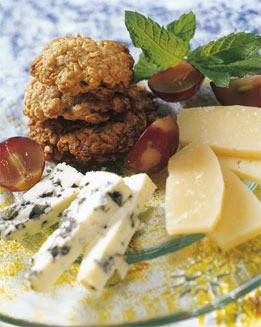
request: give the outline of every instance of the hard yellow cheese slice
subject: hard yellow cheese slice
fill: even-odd
[[[204,107],[183,109],[178,115],[178,119],[177,119],[180,131],[180,142],[184,145],[193,142],[203,142],[208,143],[217,154],[237,157],[261,159],[261,108],[237,106],[214,106],[212,107]]]
[[[218,156],[219,161],[222,166],[227,168],[234,172],[235,174],[241,178],[251,181],[259,183],[261,183],[261,160],[249,159],[230,157]]]
[[[224,187],[223,177],[219,163],[215,154],[207,144],[199,144],[197,145],[191,144],[172,156],[169,162],[168,167],[169,175],[167,179],[166,190],[166,224],[167,232],[172,235],[181,234],[210,232],[214,229],[219,219],[222,206]]]
[[[230,171],[224,168],[222,170],[225,183],[225,194],[221,219],[214,230],[207,235],[224,250],[228,250],[256,236],[261,233],[261,203],[253,193],[241,182],[239,178]]]

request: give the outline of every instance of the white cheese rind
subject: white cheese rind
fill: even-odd
[[[139,215],[144,209],[144,203],[148,201],[152,196],[156,188],[156,187],[146,174],[140,174],[125,178],[124,179],[125,183],[132,189],[132,197],[128,199],[125,203],[109,221],[108,224],[107,229],[102,231],[91,244],[87,247],[81,264],[77,279],[81,283],[89,290],[101,290],[116,269],[123,280],[127,272],[128,268],[124,255],[131,239],[136,231],[139,229],[140,223]]]
[[[32,288],[37,291],[43,291],[49,288],[81,253],[85,245],[92,241],[96,234],[105,227],[110,218],[129,197],[131,195],[131,191],[122,178],[114,174],[105,172],[91,172],[86,174],[81,183],[82,189],[77,198],[64,213],[59,227],[47,240],[33,258],[33,266],[29,278]]]
[[[63,163],[57,165],[48,176],[44,178],[38,183],[23,195],[22,201],[14,204],[7,208],[1,214],[1,239],[15,240],[19,241],[29,235],[31,235],[40,231],[44,228],[48,227],[58,222],[60,218],[59,216],[70,204],[76,197],[79,191],[79,187],[80,183],[83,178],[82,174],[72,167]]]

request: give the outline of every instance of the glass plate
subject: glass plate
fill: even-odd
[[[8,242],[0,241],[0,320],[9,323],[21,326],[117,326],[150,326],[179,321],[207,313],[223,306],[230,302],[235,300],[261,285],[261,235],[225,254],[202,234],[196,234],[174,238],[167,235],[165,228],[164,205],[164,192],[167,173],[166,169],[152,178],[159,188],[153,198],[147,205],[147,210],[142,216],[144,226],[133,238],[126,255],[127,260],[131,265],[125,281],[120,281],[117,275],[113,276],[103,291],[99,294],[91,295],[75,281],[81,257],[61,277],[50,291],[38,294],[31,290],[25,280],[25,276],[30,266],[29,259],[50,232],[46,230],[24,241],[22,245],[15,242]],[[26,134],[26,119],[20,115],[7,117],[0,133],[0,140],[18,134]],[[196,96],[182,104],[183,108],[217,103],[206,84]],[[119,162],[117,165],[108,165],[102,168],[122,174],[126,173]],[[171,106],[161,103],[161,112],[180,110],[181,104]],[[245,182],[252,191],[261,199],[261,187],[253,183]],[[1,194],[0,201],[13,201],[7,195]]]
[[[144,226],[134,237],[126,255],[128,261],[131,265],[125,281],[120,281],[116,274],[112,277],[103,291],[99,294],[90,295],[86,290],[77,283],[76,279],[80,258],[71,266],[70,270],[64,273],[52,290],[44,293],[37,294],[30,289],[25,281],[25,274],[29,267],[29,260],[32,254],[46,236],[48,231],[36,235],[31,239],[24,242],[25,248],[17,243],[0,241],[0,290],[1,294],[0,305],[0,320],[22,326],[80,326],[153,326],[182,320],[209,312],[238,299],[248,292],[261,285],[261,236],[254,239],[226,253],[218,248],[202,234],[197,234],[172,238],[165,232],[164,209],[164,192],[166,172],[164,171],[153,179],[159,187],[153,198],[147,205],[147,210],[142,216]],[[261,186],[253,183],[248,183],[248,187],[261,199]]]

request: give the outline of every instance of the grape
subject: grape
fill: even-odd
[[[156,173],[166,167],[169,159],[176,151],[179,143],[179,131],[177,123],[175,119],[169,115],[165,117],[157,120],[148,127],[140,137],[128,155],[125,162],[125,166],[132,171],[136,173],[142,172],[150,174]]]
[[[33,140],[25,137],[13,137],[6,140],[0,144],[0,186],[1,186],[13,192],[16,191],[22,191],[26,190],[30,188],[38,182],[42,175],[44,168],[45,163],[43,150],[40,145]]]
[[[252,76],[241,78],[237,78],[231,79],[228,88],[218,87],[212,82],[210,84],[213,91],[217,99],[221,104],[226,105],[239,105],[246,106],[261,107],[261,76]]]
[[[197,92],[201,85],[204,79],[204,75],[203,75],[189,64],[185,61],[181,61],[178,65],[167,69],[166,71],[157,73],[149,79],[148,84],[153,93],[164,100],[170,102],[176,102],[181,101],[187,99],[191,97]]]

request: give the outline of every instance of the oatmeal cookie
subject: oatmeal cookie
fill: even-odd
[[[45,47],[40,55],[32,62],[30,74],[43,84],[52,85],[56,85],[60,92],[68,96],[75,96],[81,93],[94,92],[98,89],[108,89],[120,92],[129,87],[133,77],[133,68],[134,61],[127,47],[114,41],[107,40],[101,41],[95,41],[88,37],[82,37],[78,35],[77,37],[70,37],[70,36],[58,38],[52,41]]]
[[[134,108],[137,110],[146,110],[146,107],[150,108],[153,97],[151,93],[146,91],[143,87],[132,84],[131,87],[122,94],[118,93],[108,95],[108,97],[101,99],[95,95],[86,93],[73,97],[66,96],[61,93],[55,85],[49,86],[41,83],[36,80],[32,80],[28,85],[25,90],[24,104],[26,107],[23,112],[27,117],[37,120],[55,119],[59,117],[62,117],[68,120],[83,120],[92,124],[98,124],[106,121],[115,115],[119,114]]]
[[[128,111],[112,119],[105,123],[97,125],[91,125],[83,121],[70,121],[60,118],[53,120],[38,121],[30,120],[28,125],[30,130],[28,136],[34,139],[43,146],[46,159],[50,161],[58,161],[63,160],[70,163],[83,164],[94,162],[99,162],[114,161],[132,148],[138,138],[152,120],[155,119],[155,105],[153,104],[150,111]]]
[[[96,124],[104,122],[110,119],[110,117],[126,111],[131,109],[131,105],[129,97],[119,93],[111,94],[105,99],[101,100],[93,95],[87,93],[78,95],[74,97],[65,96],[58,90],[57,86],[53,85],[49,86],[41,83],[36,80],[32,80],[28,85],[25,90],[24,105],[26,106],[23,111],[24,115],[36,120],[40,120],[55,119],[59,117],[63,117],[68,120],[83,120],[92,124]]]

